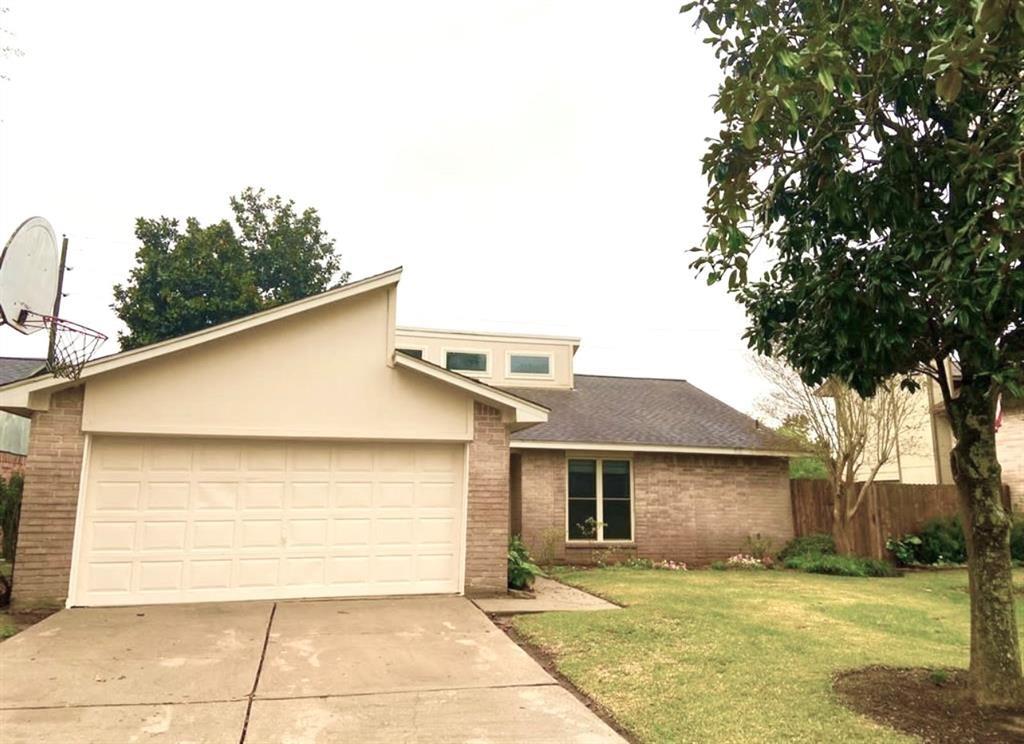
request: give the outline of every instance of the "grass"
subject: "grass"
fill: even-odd
[[[527,640],[550,651],[563,675],[603,706],[642,742],[909,742],[914,740],[863,718],[840,705],[830,691],[833,672],[875,664],[930,667],[967,666],[969,641],[967,579],[965,571],[920,572],[900,578],[847,578],[782,571],[696,571],[687,573],[652,570],[601,569],[558,573],[559,579],[627,605],[626,610],[592,613],[551,613],[516,617],[514,626]],[[1018,603],[1018,617],[1024,620],[1024,603]]]

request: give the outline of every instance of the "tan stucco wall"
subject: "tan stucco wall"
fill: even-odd
[[[173,354],[89,379],[82,429],[91,432],[370,439],[422,439],[468,441],[472,439],[472,400],[464,393],[411,371],[388,367],[389,290],[384,288]]]
[[[496,334],[446,333],[438,331],[421,331],[399,328],[396,332],[396,348],[415,348],[423,351],[423,359],[437,365],[445,367],[445,351],[485,352],[489,354],[490,369],[486,374],[462,372],[495,386],[565,388],[572,388],[573,343],[562,339],[503,336]],[[550,377],[534,375],[507,375],[509,354],[514,352],[529,354],[550,354],[552,361],[552,373]]]

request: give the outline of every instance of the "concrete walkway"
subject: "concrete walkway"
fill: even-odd
[[[400,599],[238,603],[65,610],[0,644],[0,730],[4,744],[23,742],[239,742],[243,744],[357,742],[618,742],[623,740],[558,683],[467,600],[454,597]]]
[[[507,615],[559,611],[587,611],[618,610],[620,607],[605,600],[578,589],[547,578],[539,577],[535,581],[533,597],[525,597],[505,596],[473,600],[481,610],[492,615]]]

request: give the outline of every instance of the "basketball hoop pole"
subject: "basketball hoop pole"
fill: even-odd
[[[58,319],[60,316],[60,310],[65,269],[68,246],[68,239],[66,235],[62,235],[62,244],[57,279],[57,289],[53,307],[52,315]],[[47,364],[52,366],[55,360],[56,329],[56,325],[51,325],[49,329],[49,338],[47,360]]]

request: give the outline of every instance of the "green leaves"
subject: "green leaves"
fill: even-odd
[[[900,4],[809,2],[770,5],[766,13],[757,0],[700,0],[694,6],[723,67],[724,78],[716,103],[725,135],[710,144],[703,162],[709,181],[705,214],[709,232],[692,265],[712,283],[722,282],[744,306],[750,323],[745,337],[755,349],[779,351],[809,380],[839,377],[865,392],[892,375],[905,375],[951,352],[1008,386],[1024,380],[1024,321],[1024,164],[1024,96],[1020,87],[1024,34],[1018,21],[1024,1],[977,0],[970,15],[955,0],[929,0]],[[746,263],[752,245],[761,245],[770,261],[766,272],[747,276]],[[969,349],[999,349],[973,357]]]
[[[948,68],[936,83],[936,93],[944,100],[948,103],[954,102],[959,95],[962,87],[963,79],[963,75],[960,70],[953,68]]]
[[[187,218],[184,230],[178,221],[164,217],[136,220],[136,236],[140,243],[127,283],[114,286],[113,308],[128,330],[118,336],[123,350],[131,349],[231,320],[272,306],[323,291],[332,280],[343,283],[349,274],[338,275],[338,261],[333,242],[321,229],[318,213],[310,208],[297,215],[293,202],[267,196],[263,190],[246,189],[240,196],[231,200],[239,232],[226,220],[203,227],[195,218]]]

